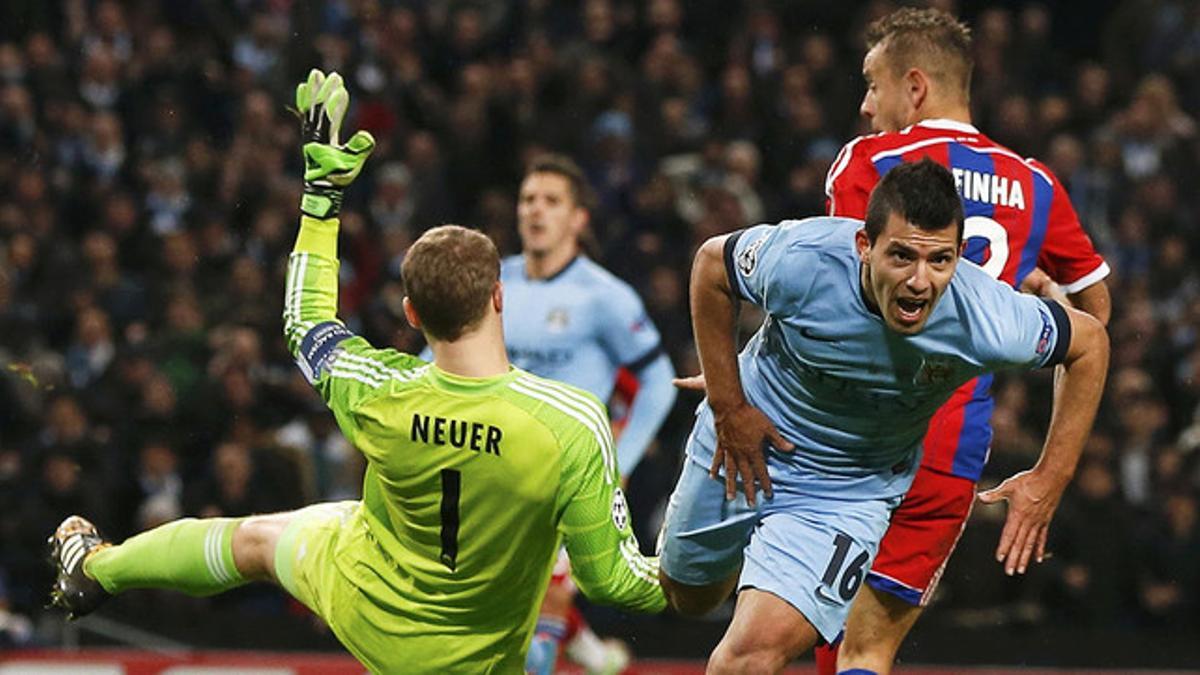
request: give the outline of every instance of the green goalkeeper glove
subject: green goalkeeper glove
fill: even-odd
[[[312,217],[323,219],[336,217],[340,212],[343,190],[357,177],[375,146],[375,139],[366,131],[359,130],[344,145],[339,143],[339,134],[349,102],[349,96],[340,75],[333,71],[327,76],[317,69],[312,69],[306,82],[296,86],[296,105],[302,124],[303,151],[305,159],[304,194],[301,203],[301,213]]]

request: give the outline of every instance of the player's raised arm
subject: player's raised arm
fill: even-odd
[[[559,525],[571,563],[572,576],[588,600],[644,612],[657,612],[665,609],[666,601],[658,577],[658,559],[643,556],[633,532],[615,461],[615,448],[603,406],[595,398],[571,392],[573,404],[587,413],[593,424],[577,427],[576,433],[565,439],[563,467],[556,512],[560,514]],[[544,385],[563,392],[566,388],[556,382]]]
[[[344,145],[339,144],[338,135],[350,100],[340,75],[332,72],[328,77],[314,69],[306,81],[297,86],[296,105],[302,126],[303,153],[305,158],[304,191],[301,203],[301,226],[289,264],[285,301],[284,328],[290,351],[302,358],[301,343],[318,324],[336,321],[337,295],[337,239],[343,191],[360,172],[376,143],[368,132],[359,131]]]
[[[347,413],[391,379],[404,377],[403,371],[422,364],[418,359],[389,350],[375,350],[362,338],[355,335],[337,319],[338,277],[337,240],[343,191],[358,176],[376,143],[367,131],[358,131],[343,145],[338,137],[350,101],[341,76],[313,70],[306,81],[297,87],[296,108],[301,118],[305,172],[299,234],[289,260],[283,316],[284,330],[290,350],[305,375],[332,408],[344,432],[353,441],[354,429]]]
[[[996,554],[997,560],[1003,563],[1007,574],[1024,573],[1031,558],[1043,561],[1049,525],[1064,491],[1072,478],[1084,444],[1090,432],[1104,387],[1109,359],[1109,341],[1103,325],[1092,315],[1048,301],[1047,305],[1054,317],[1054,349],[1046,366],[1061,360],[1063,373],[1056,387],[1052,418],[1041,456],[1033,468],[1010,477],[998,486],[979,495],[985,503],[1008,501],[1008,514]]]

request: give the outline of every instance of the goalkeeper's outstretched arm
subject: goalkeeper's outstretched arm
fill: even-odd
[[[424,364],[419,359],[390,350],[376,350],[337,319],[338,279],[337,243],[342,192],[356,178],[374,147],[374,139],[365,131],[356,132],[345,145],[337,140],[349,101],[342,77],[314,70],[296,90],[296,108],[301,118],[305,160],[304,193],[301,204],[300,228],[289,262],[283,320],[285,334],[289,348],[306,377],[320,393],[334,413],[344,434],[353,444],[358,430],[353,412],[362,401],[382,391],[389,379],[408,379],[407,371]]]
[[[284,329],[290,351],[301,361],[301,368],[312,362],[301,353],[302,341],[319,324],[336,321],[337,295],[337,240],[342,193],[360,172],[374,146],[374,139],[365,131],[358,131],[345,146],[339,144],[338,137],[349,101],[341,76],[333,72],[328,77],[314,68],[306,81],[296,88],[296,109],[301,119],[305,164],[304,193],[301,203],[301,226],[289,265],[285,296]],[[314,373],[305,370],[311,381]]]

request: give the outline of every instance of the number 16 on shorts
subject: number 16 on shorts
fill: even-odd
[[[832,552],[821,579],[821,585],[815,589],[815,594],[819,600],[831,604],[840,605],[851,601],[864,580],[869,569],[871,555],[869,551],[858,546],[851,537],[838,531],[833,540]]]

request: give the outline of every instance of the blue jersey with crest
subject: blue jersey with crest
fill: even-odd
[[[725,248],[727,272],[734,293],[766,310],[765,322],[738,357],[740,374],[747,401],[764,412],[796,448],[793,453],[770,452],[768,459],[773,483],[784,484],[815,473],[838,478],[824,483],[832,496],[885,495],[888,491],[904,492],[909,481],[889,481],[888,473],[905,474],[918,453],[930,417],[960,384],[982,373],[1011,368],[1034,368],[1060,362],[1070,339],[1069,321],[1062,307],[1015,291],[963,259],[921,333],[909,337],[888,329],[880,315],[865,305],[854,233],[864,225],[858,220],[824,217],[752,227],[730,235]],[[702,402],[695,430],[699,443],[692,443],[693,460],[707,466],[716,441],[708,401]]]
[[[503,325],[509,358],[516,366],[540,376],[565,382],[588,391],[603,401],[608,401],[613,391],[618,369],[624,366],[636,371],[662,353],[659,334],[636,293],[630,286],[582,254],[551,278],[533,279],[526,276],[524,256],[516,255],[502,260],[501,277],[504,289]]]

